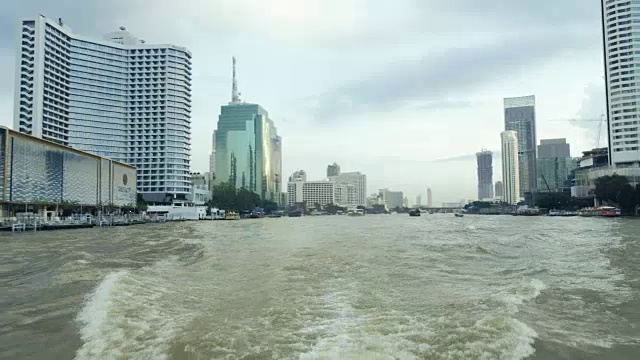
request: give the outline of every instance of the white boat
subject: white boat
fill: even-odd
[[[174,200],[171,205],[151,205],[147,207],[147,215],[152,218],[157,217],[164,217],[167,221],[176,220],[201,220],[206,218],[206,206],[197,206],[193,203],[188,201]]]
[[[365,216],[365,211],[362,209],[349,209],[347,213],[348,216]]]

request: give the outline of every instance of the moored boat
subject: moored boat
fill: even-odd
[[[619,217],[622,215],[620,209],[615,207],[607,206],[603,206],[595,208],[585,208],[580,211],[579,215],[583,217]]]

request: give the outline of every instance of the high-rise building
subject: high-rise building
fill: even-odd
[[[429,208],[433,207],[432,196],[432,192],[431,188],[428,188],[427,191],[427,205]]]
[[[190,162],[191,54],[186,48],[170,45],[153,45],[136,38],[123,27],[118,31],[105,35],[103,39],[93,39],[76,34],[60,20],[56,21],[43,16],[22,20],[17,61],[15,90],[14,127],[18,131],[74,148],[137,166],[137,189],[149,203],[169,202],[173,198],[185,199],[190,192]]]
[[[336,163],[335,162],[331,165],[328,165],[327,168],[327,178],[340,175],[340,166]]]
[[[518,139],[519,179],[519,184],[520,196],[524,196],[525,192],[531,192],[535,191],[537,186],[536,135],[535,108],[535,96],[524,96],[526,97],[504,98],[505,131],[515,131],[517,135]]]
[[[237,188],[244,188],[256,193],[264,200],[278,201],[281,190],[281,139],[278,135],[274,122],[270,119],[266,110],[259,105],[242,102],[239,98],[235,76],[235,57],[234,60],[232,101],[227,105],[222,106],[215,134],[215,164],[216,176],[215,183],[229,182]]]
[[[359,205],[366,206],[367,182],[366,175],[359,172],[347,172],[345,173],[339,173],[338,175],[329,177],[329,180],[334,182],[337,185],[350,185],[354,186],[357,192],[357,201],[355,205]]]
[[[566,143],[566,139],[541,139],[538,148],[537,170],[538,174],[538,190],[555,192],[570,188],[570,184],[566,184],[568,178],[572,170],[577,167],[577,162],[570,157],[570,145]]]
[[[210,155],[209,156],[209,173],[210,171],[212,177],[215,178],[215,152],[216,144],[215,140],[216,136],[216,131],[213,132],[212,141],[212,150]]]
[[[478,186],[478,200],[488,199],[493,198],[493,178],[492,155],[491,151],[484,150],[477,153],[477,164]]]
[[[640,117],[640,85],[634,73],[637,63],[640,59],[637,53],[633,50],[640,39],[640,25],[633,20],[640,17],[640,10],[635,1],[622,1],[602,0],[601,4],[604,51],[605,75],[607,102],[610,163],[615,167],[640,167],[640,128],[638,124]]]
[[[418,195],[416,198],[416,206],[418,207],[422,206],[422,200],[421,195]]]
[[[335,196],[335,204],[341,206],[355,206],[359,205],[358,202],[358,192],[356,186],[349,184],[336,184],[334,188]]]
[[[501,133],[502,153],[502,173],[504,188],[504,202],[511,204],[517,204],[520,199],[520,191],[518,151],[518,139],[517,134],[513,131],[505,131]]]
[[[503,191],[503,182],[501,181],[497,181],[495,184],[495,197],[500,198],[502,198],[504,194]]]
[[[299,170],[292,174],[289,178],[287,189],[287,203],[289,207],[296,207],[296,205],[303,202],[303,185],[307,180],[307,176],[305,170]]]
[[[537,146],[538,151],[537,158],[541,159],[544,158],[566,158],[571,156],[570,149],[570,144],[566,143],[566,138],[561,138],[557,139],[540,139],[540,145]]]
[[[388,189],[380,189],[379,192],[380,197],[385,201],[389,209],[394,209],[398,207],[403,207],[404,203],[404,196],[402,191],[391,191]]]

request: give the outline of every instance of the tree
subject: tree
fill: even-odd
[[[277,203],[269,200],[263,200],[262,203],[262,207],[265,213],[269,214],[273,212],[278,210],[278,208],[279,208]]]
[[[607,204],[618,205],[623,213],[629,215],[635,214],[635,208],[639,205],[637,187],[635,189],[631,186],[627,177],[615,174],[610,176],[606,176],[599,178],[595,181],[596,186],[595,193],[597,199]]]
[[[143,196],[141,193],[137,193],[137,195],[136,208],[140,211],[146,211],[148,206],[146,201],[145,201]]]
[[[548,192],[544,193],[540,193],[536,194],[535,201],[535,206],[546,209],[565,210],[571,210],[575,208],[575,204],[570,194],[558,192]]]

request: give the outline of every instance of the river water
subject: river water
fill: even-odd
[[[455,217],[449,214],[414,218],[404,215],[374,215],[358,218],[334,216],[233,221],[154,224],[131,227],[0,235],[0,359],[639,359],[640,352],[640,220],[528,217]]]

